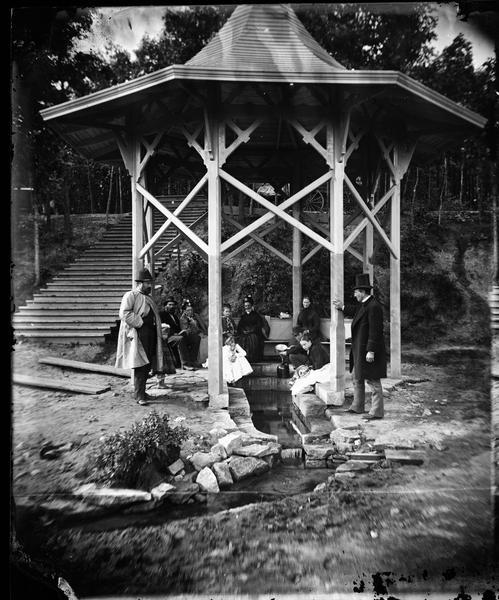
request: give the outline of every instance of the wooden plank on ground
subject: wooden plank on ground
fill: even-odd
[[[111,389],[109,385],[103,385],[97,386],[75,381],[70,382],[46,377],[36,377],[17,374],[13,376],[13,383],[21,385],[67,391],[92,395],[102,393]]]
[[[386,448],[385,451],[385,458],[390,461],[397,462],[405,464],[420,465],[425,461],[426,455],[424,451],[416,450],[406,450],[390,449]]]
[[[103,365],[72,360],[55,357],[47,357],[39,359],[39,363],[62,367],[66,367],[78,370],[88,371],[129,378],[132,370],[119,368],[109,365]]]

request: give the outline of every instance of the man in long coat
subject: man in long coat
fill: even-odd
[[[365,381],[370,386],[372,394],[371,407],[369,413],[362,418],[366,420],[381,419],[384,415],[383,392],[380,378],[386,378],[387,363],[383,332],[383,314],[381,306],[371,294],[372,287],[370,283],[368,274],[361,274],[356,276],[354,291],[354,296],[358,303],[358,306],[343,306],[339,300],[333,300],[337,309],[342,310],[349,316],[353,316],[351,327],[352,340],[349,361],[349,367],[352,374],[354,393],[354,400],[347,412],[358,413],[365,413]]]
[[[139,270],[136,281],[136,288],[125,293],[121,302],[119,314],[121,320],[118,338],[115,367],[134,370],[134,388],[136,402],[141,405],[147,405],[146,394],[146,384],[149,371],[163,373],[163,357],[161,323],[159,312],[155,302],[150,296],[152,289],[152,275],[147,269]]]

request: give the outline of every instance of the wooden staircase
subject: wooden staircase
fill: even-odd
[[[131,258],[132,222],[131,214],[127,214],[74,262],[60,272],[57,276],[15,312],[13,319],[14,337],[54,343],[102,343],[119,322],[118,312],[122,296],[132,285],[132,262]],[[206,212],[206,199],[199,198],[192,201],[181,215],[182,221],[189,226],[201,219]],[[168,262],[176,258],[177,252],[184,253],[187,249],[184,243],[181,247],[176,245],[156,259],[155,268],[156,272],[163,270]],[[156,243],[155,248],[159,249],[173,239],[177,233],[176,228],[168,228]],[[183,198],[174,198],[160,199],[168,209],[173,211]],[[154,232],[158,229],[165,219],[158,211],[154,211]]]

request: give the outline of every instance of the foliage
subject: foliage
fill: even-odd
[[[322,5],[318,8],[309,7],[296,9],[297,15],[311,35],[336,59],[348,69],[389,69],[397,70],[410,74],[415,65],[425,65],[431,56],[430,42],[437,38],[434,29],[437,21],[425,4],[416,5],[414,12],[399,11],[396,5],[391,5],[389,14],[376,12],[376,7],[360,3],[356,5],[348,4]]]
[[[89,459],[91,467],[97,470],[96,480],[134,487],[140,479],[142,469],[147,465],[153,464],[165,468],[178,458],[181,443],[188,438],[188,430],[180,425],[171,427],[167,413],[161,415],[156,411],[152,411],[141,421],[135,422],[129,430],[113,434],[105,438],[101,445],[94,455]]]

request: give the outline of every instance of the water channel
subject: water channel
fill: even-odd
[[[150,512],[130,514],[119,513],[91,520],[86,519],[80,526],[86,531],[100,531],[137,526],[150,526],[185,518],[209,515],[225,510],[249,504],[274,501],[285,497],[307,492],[313,490],[315,486],[324,481],[332,474],[331,468],[307,469],[299,458],[294,464],[285,464],[279,463],[263,475],[248,478],[233,484],[230,490],[222,490],[216,494],[207,494],[206,502],[196,502],[178,505],[167,503]],[[286,380],[280,380],[275,377],[252,377],[245,384],[245,391],[251,410],[253,423],[258,430],[276,436],[283,449],[292,448],[299,448],[303,445],[298,431],[307,432],[306,424],[294,406]],[[65,526],[79,526],[74,522],[68,522]]]

